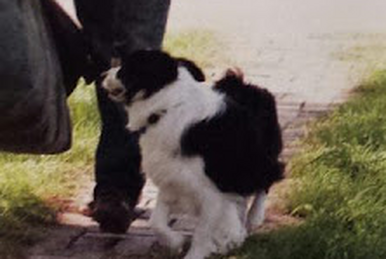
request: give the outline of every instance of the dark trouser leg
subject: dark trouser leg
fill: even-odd
[[[127,121],[126,114],[121,106],[110,100],[104,90],[100,88],[98,82],[97,90],[97,94],[102,123],[102,130],[98,147],[96,153],[96,160],[95,169],[97,186],[94,191],[94,198],[113,192],[118,194],[123,199],[127,201],[131,207],[135,207],[142,188],[144,184],[144,180],[140,170],[140,155],[137,136],[130,133],[125,127]]]
[[[96,88],[99,108],[102,122],[102,131],[96,153],[95,173],[96,175],[96,186],[94,190],[94,200],[90,205],[91,215],[100,225],[102,231],[117,233],[124,233],[136,217],[134,208],[137,203],[141,190],[144,184],[144,179],[140,171],[140,153],[138,143],[138,137],[129,132],[125,127],[127,120],[123,107],[109,99],[106,93],[100,86],[99,81]]]
[[[118,108],[116,104],[108,99],[105,93],[98,87],[98,95],[99,107],[103,123],[102,132],[96,155],[96,177],[97,185],[94,192],[95,200],[111,193],[117,193],[123,200],[128,201],[131,208],[133,208],[137,202],[144,183],[140,170],[139,154],[136,137],[128,133],[125,127],[127,121],[122,107]],[[128,55],[134,51],[140,49],[160,49],[166,25],[166,20],[170,4],[170,0],[115,0],[114,20],[113,27],[114,42],[116,49],[120,55]]]
[[[125,131],[126,117],[122,109],[109,99],[100,87],[97,87],[98,102],[102,121],[102,131],[96,155],[96,164],[95,168],[97,185],[94,191],[94,201],[92,207],[92,215],[100,224],[103,231],[122,232],[129,226],[133,208],[137,201],[144,183],[140,170],[140,156],[138,150],[136,137]],[[119,55],[128,55],[137,49],[160,49],[166,25],[166,21],[170,0],[75,0],[77,11],[85,33],[90,40],[90,54],[94,61],[100,68],[101,72],[109,67],[109,62],[113,52],[113,45]],[[121,226],[111,226],[117,222],[121,222]],[[124,222],[126,215],[129,219]]]

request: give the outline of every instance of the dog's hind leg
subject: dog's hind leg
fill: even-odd
[[[248,213],[247,220],[247,228],[249,232],[251,232],[255,229],[262,225],[263,222],[265,218],[265,204],[267,197],[268,194],[266,190],[262,190],[258,192],[257,192],[253,198],[251,206]]]
[[[152,213],[150,220],[150,224],[153,229],[160,240],[162,244],[166,245],[168,247],[172,250],[177,253],[181,252],[183,245],[185,241],[184,237],[180,234],[174,231],[168,226],[170,211],[169,205],[165,201],[162,192],[159,192],[155,208]]]
[[[225,254],[229,252],[232,249],[239,247],[244,241],[247,235],[245,224],[245,215],[242,215],[240,210],[243,209],[245,213],[246,209],[243,203],[237,203],[234,201],[230,201],[228,200],[225,206],[223,206],[221,214],[221,220],[217,221],[215,228],[212,232],[213,232],[214,241],[217,247],[216,253]]]

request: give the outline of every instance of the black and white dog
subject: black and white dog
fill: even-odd
[[[225,77],[211,86],[205,84],[203,72],[191,62],[184,59],[176,59],[163,52],[157,51],[139,51],[123,58],[121,67],[112,69],[108,72],[103,84],[112,99],[123,102],[130,118],[127,126],[130,131],[139,131],[142,157],[142,169],[159,189],[157,203],[150,220],[152,226],[157,234],[173,249],[180,250],[184,242],[183,236],[171,229],[168,225],[170,214],[181,213],[198,216],[198,223],[194,231],[191,248],[184,259],[202,259],[213,253],[225,253],[229,250],[242,244],[247,234],[247,229],[259,226],[264,218],[264,203],[269,187],[283,177],[284,166],[278,158],[282,148],[282,141],[274,97],[266,90],[253,85],[245,84],[240,73],[228,71]],[[247,198],[254,196],[251,208],[247,210]]]

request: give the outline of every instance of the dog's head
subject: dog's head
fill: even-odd
[[[185,67],[197,81],[204,81],[205,77],[202,71],[191,61],[184,59],[175,58],[164,52],[156,50],[141,50],[135,52],[132,54],[122,58],[122,63],[121,67],[113,68],[108,71],[105,79],[102,84],[102,87],[108,91],[110,98],[116,101],[123,102],[128,105],[137,100],[148,98],[176,80],[178,77],[178,68],[181,66]]]

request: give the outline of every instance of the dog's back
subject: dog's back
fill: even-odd
[[[235,72],[229,71],[225,77],[216,83],[213,89],[226,95],[226,109],[214,117],[192,125],[182,138],[182,150],[185,155],[201,155],[205,162],[205,173],[216,185],[222,192],[235,193],[245,196],[251,195],[257,191],[266,190],[275,182],[282,178],[284,166],[278,160],[282,147],[282,138],[277,116],[275,98],[266,90],[253,85],[245,84],[241,76]]]

